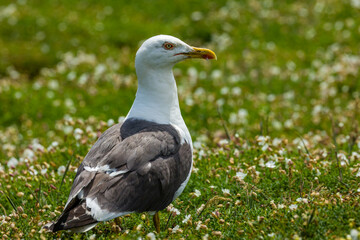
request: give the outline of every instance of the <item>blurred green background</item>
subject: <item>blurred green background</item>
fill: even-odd
[[[0,124],[4,126],[15,125],[22,126],[26,119],[37,122],[41,121],[45,130],[49,130],[48,125],[67,114],[85,118],[94,115],[104,120],[125,115],[131,104],[136,88],[136,79],[134,73],[134,57],[137,49],[143,40],[158,34],[169,34],[178,37],[192,45],[212,48],[217,53],[219,61],[208,63],[196,61],[178,64],[175,71],[178,81],[184,117],[194,131],[209,134],[220,127],[217,106],[226,121],[231,120],[230,132],[260,131],[262,127],[273,132],[296,129],[302,133],[314,128],[326,131],[329,121],[326,111],[346,107],[353,98],[357,97],[359,85],[358,76],[360,36],[359,31],[359,4],[356,0],[339,2],[335,1],[183,1],[135,1],[10,1],[2,0],[0,10],[0,72],[2,89],[0,98],[2,114]],[[340,64],[351,65],[349,72],[333,69]],[[317,104],[321,115],[315,117],[311,115]],[[240,114],[246,114],[246,124],[238,120]],[[55,83],[55,90],[35,86],[47,86]],[[70,112],[65,102],[75,107]],[[326,104],[325,111],[320,107]],[[246,110],[239,113],[240,108]],[[9,87],[15,89],[7,91]]]

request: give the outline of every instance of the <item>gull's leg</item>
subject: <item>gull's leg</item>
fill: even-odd
[[[160,223],[159,214],[157,211],[153,217],[153,220],[157,233],[160,233]]]
[[[116,227],[118,231],[119,229],[119,232],[122,231],[123,227],[122,229],[121,222],[121,217],[118,217],[114,219],[115,227],[115,229]]]

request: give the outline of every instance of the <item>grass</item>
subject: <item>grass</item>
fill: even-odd
[[[360,25],[358,1],[210,1],[205,4],[201,1],[135,1],[64,1],[4,0],[0,6],[0,231],[4,239],[68,239],[120,239],[151,238],[168,239],[261,239],[355,239],[360,229],[360,169],[359,107],[360,101],[359,69]],[[59,215],[66,201],[76,169],[98,136],[129,110],[136,91],[134,56],[142,40],[160,33],[174,35],[195,46],[210,48],[216,52],[219,61],[188,61],[178,64],[174,70],[178,84],[182,113],[192,135],[195,147],[193,173],[184,193],[168,209],[161,212],[161,233],[153,235],[154,228],[150,217],[145,214],[132,214],[121,219],[121,230],[116,221],[102,223],[88,233],[76,234],[65,232],[52,234],[42,231],[41,227]]]

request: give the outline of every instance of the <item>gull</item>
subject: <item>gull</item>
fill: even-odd
[[[165,208],[179,196],[183,191],[190,178],[193,158],[193,148],[190,133],[182,117],[179,105],[176,81],[173,74],[172,69],[175,64],[186,59],[194,58],[209,59],[216,59],[215,53],[208,49],[192,47],[177,38],[167,35],[159,35],[150,38],[143,43],[136,53],[135,65],[138,82],[136,97],[131,108],[124,121],[111,127],[104,132],[92,147],[78,168],[67,202],[62,213],[55,222],[50,222],[43,227],[50,231],[70,230],[76,232],[85,232],[93,228],[101,221],[106,221],[135,212],[147,212],[153,215],[154,224],[157,232],[160,232],[160,224],[158,212]]]

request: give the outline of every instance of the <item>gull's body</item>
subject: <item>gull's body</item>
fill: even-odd
[[[192,142],[190,134],[181,115],[178,99],[176,83],[172,71],[174,64],[187,58],[204,58],[209,59],[216,58],[215,54],[209,50],[193,48],[176,38],[164,35],[160,35],[151,38],[144,42],[136,54],[135,64],[138,81],[138,89],[135,100],[123,124],[116,124],[104,132],[91,149],[79,167],[67,202],[63,212],[56,222],[48,224],[44,227],[54,232],[68,229],[80,232],[87,231],[101,221],[106,221],[127,214],[135,212],[158,212],[166,207],[181,194],[190,177],[192,165]]]

